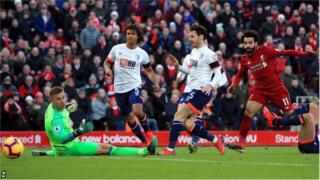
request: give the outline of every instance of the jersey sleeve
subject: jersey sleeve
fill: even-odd
[[[212,52],[211,54],[210,52],[208,59],[208,63],[211,69],[214,70],[220,67],[221,67],[220,64],[219,60],[218,59],[218,55],[216,53]]]
[[[182,67],[188,69],[190,69],[190,66],[188,64],[190,60],[190,55],[187,55],[184,59],[182,63]],[[182,73],[183,73],[183,72],[182,71]],[[184,72],[184,74],[185,74],[185,73]]]
[[[223,69],[222,71],[221,67],[220,63],[218,59],[218,55],[216,53],[212,52],[211,52],[208,59],[208,62],[211,69],[214,73],[214,75],[212,79],[210,84],[213,86],[218,86],[219,88],[219,80],[220,82],[223,78],[223,75],[226,75],[224,74],[223,73]]]
[[[113,47],[112,48],[109,53],[106,59],[106,61],[110,63],[114,63],[114,62],[116,58],[115,53],[116,49],[115,51],[116,47],[115,46]]]
[[[271,48],[266,48],[267,53],[265,54],[267,54],[272,58],[278,57],[282,55],[295,56],[306,56],[311,55],[310,53],[306,52],[299,51],[295,50],[282,50]]]
[[[143,58],[142,56],[143,60],[142,58],[142,64],[145,66],[149,64],[150,64],[150,62],[148,54],[145,52],[143,52]]]
[[[55,115],[51,123],[51,129],[55,138],[61,143],[63,144],[70,141],[71,138],[72,140],[72,133],[66,132],[64,127],[63,116],[57,115]]]

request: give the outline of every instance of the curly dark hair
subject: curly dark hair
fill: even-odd
[[[137,42],[138,43],[144,42],[143,41],[143,33],[141,29],[138,25],[134,24],[130,24],[132,25],[127,26],[125,30],[125,34],[126,34],[128,30],[132,30],[136,32],[138,37]]]

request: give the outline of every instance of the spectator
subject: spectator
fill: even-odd
[[[181,41],[177,40],[174,42],[173,50],[172,48],[170,51],[170,53],[175,56],[178,60],[181,60],[182,58],[183,57],[187,54],[183,53],[185,52],[184,50],[184,46],[183,48]]]
[[[238,100],[234,97],[232,93],[228,92],[227,92],[221,101],[222,107],[222,115],[225,126],[225,129],[230,130],[234,130],[238,129],[240,122],[241,115],[240,108]]]
[[[11,23],[11,26],[9,28],[9,35],[11,39],[15,42],[18,40],[19,36],[23,35],[22,34],[22,30],[18,20],[17,19],[13,19]]]
[[[249,96],[248,89],[247,91],[248,86],[246,82],[245,84],[242,79],[239,84],[235,89],[233,92],[233,94],[237,99],[237,100],[239,103],[241,109],[240,112],[243,112],[245,108],[247,100],[248,100]]]
[[[6,76],[2,82],[4,83],[0,85],[0,93],[2,93],[2,96],[7,98],[8,97],[14,95],[12,94],[17,94],[18,92],[15,86],[13,85],[12,84],[10,76]]]
[[[127,16],[132,16],[130,15],[135,14],[136,16],[136,18],[137,22],[142,22],[143,17],[144,19],[145,13],[146,11],[144,9],[142,4],[141,4],[139,0],[132,0],[130,4],[128,5],[127,10]]]
[[[151,130],[154,131],[158,131],[158,125],[156,119],[154,117],[154,110],[153,110],[154,108],[150,99],[149,98],[148,92],[146,90],[142,90],[142,97],[144,102],[143,106],[143,110],[146,114],[148,118],[148,122]]]
[[[10,25],[11,20],[9,18],[7,14],[6,10],[2,9],[0,11],[0,23],[1,25],[0,30],[2,31],[6,28],[4,27],[9,27]],[[1,47],[3,47],[2,45]]]
[[[3,47],[8,47],[10,42],[12,42],[12,39],[9,38],[9,33],[8,29],[3,29],[2,32],[1,37],[1,41],[0,46]],[[3,48],[2,51],[4,50]]]
[[[223,9],[223,13],[219,15],[218,16],[218,21],[223,24],[224,27],[227,27],[229,23],[230,19],[230,18],[235,17],[235,15],[233,11],[231,9],[230,3],[226,2],[225,2],[223,6],[224,7]]]
[[[226,35],[228,39],[231,39],[231,41],[235,39],[236,37],[237,30],[238,32],[240,29],[237,24],[237,20],[236,19],[232,17],[232,19],[231,17],[228,25],[226,28]]]
[[[100,32],[96,30],[94,21],[93,20],[89,20],[89,21],[86,28],[81,31],[80,38],[80,44],[82,49],[90,49],[95,47],[97,43],[98,37],[100,36]]]
[[[61,55],[57,55],[59,56],[56,56],[56,60],[55,64],[52,69],[53,69],[53,71],[56,76],[60,76],[63,72],[64,70],[64,66],[63,57]]]
[[[296,75],[292,73],[292,67],[290,65],[286,65],[284,71],[281,75],[281,79],[283,80],[286,87],[289,88],[291,85],[291,81],[296,78]]]
[[[45,64],[50,66],[53,67],[55,63],[55,49],[52,47],[48,49],[48,53],[47,54],[44,58]]]
[[[289,95],[290,93],[291,102],[293,103],[297,102],[296,99],[297,96],[305,96],[306,94],[305,90],[303,88],[299,82],[297,75],[296,77],[294,77],[291,81],[291,83],[289,87],[288,86]]]
[[[261,4],[258,4],[257,7],[256,11],[252,16],[251,21],[250,28],[258,31],[263,23],[266,21],[266,13],[263,12],[263,8]]]
[[[30,0],[29,5],[30,9],[29,9],[31,14],[31,18],[34,19],[36,18],[41,14],[40,9],[37,2],[35,1],[37,0]]]
[[[222,24],[217,24],[216,30],[217,34],[214,38],[213,43],[214,43],[213,46],[214,44],[214,49],[217,50],[219,49],[219,44],[223,42],[223,43],[228,44],[228,41],[226,35],[224,31],[224,27],[223,29]]]
[[[43,38],[48,36],[48,34],[51,34],[55,32],[55,26],[53,18],[52,18],[48,12],[47,8],[44,4],[41,8],[41,14],[38,15],[35,20],[35,28],[38,34],[40,34],[45,37],[41,37]]]
[[[91,98],[95,96],[99,88],[99,84],[97,84],[97,79],[95,75],[96,74],[91,74],[91,76],[90,76],[88,84],[85,86],[86,90],[86,92],[87,96],[91,97]]]
[[[285,35],[286,31],[287,23],[284,15],[283,14],[279,14],[277,17],[277,19],[273,30],[273,34],[272,34],[275,39],[281,38]]]
[[[94,51],[94,53],[98,55],[102,60],[105,60],[107,56],[111,49],[112,45],[110,41],[108,42],[107,42],[105,37],[102,34],[98,39],[98,43]]]
[[[27,95],[31,95],[34,96],[40,91],[37,84],[34,81],[33,77],[29,75],[25,79],[25,83],[20,86],[19,87],[19,93],[21,98],[24,99]]]
[[[289,24],[293,29],[294,34],[297,35],[298,35],[299,27],[303,26],[302,25],[302,21],[301,16],[298,11],[295,11],[293,14],[293,18],[290,19],[290,23]]]
[[[57,28],[61,28],[62,27],[61,23],[63,23],[59,21],[59,9],[60,7],[56,5],[60,3],[56,3],[56,0],[49,0],[48,5],[48,10],[50,13],[53,19],[54,19],[54,23],[55,23]]]
[[[31,53],[31,54],[27,60],[27,64],[30,66],[31,70],[31,74],[33,75],[40,74],[42,69],[43,69],[44,65],[44,61],[42,56],[41,55],[39,51],[39,48],[37,47],[33,47]]]
[[[31,102],[27,106],[27,112],[29,115],[29,122],[32,130],[44,130],[44,118],[46,109],[48,105],[49,104],[44,101],[43,94],[40,92],[38,92],[35,97],[35,99],[34,100],[31,96],[27,96],[26,99],[28,99],[29,98]]]
[[[105,83],[106,77],[105,79],[105,75],[104,71],[105,72],[103,67],[99,67],[98,66],[96,75],[97,79],[97,83],[99,86],[99,88],[101,88],[105,87]]]
[[[66,33],[67,35],[67,40],[72,41],[79,41],[80,37],[81,29],[80,31],[79,22],[77,20],[73,20],[71,24],[71,28],[66,30],[65,32],[68,32]]]
[[[304,27],[301,27],[299,28],[298,37],[300,37],[303,45],[306,45],[308,43],[308,39],[306,33],[306,31]]]
[[[43,72],[39,75],[38,80],[38,84],[40,89],[41,89],[45,86],[46,82],[50,82],[55,85],[56,83],[57,85],[57,79],[55,75],[52,71],[52,70],[51,66],[47,65],[46,65]]]
[[[51,87],[47,85],[47,86],[44,87],[42,92],[43,92],[44,103],[47,104],[51,103],[50,102],[49,97],[50,99],[50,93]]]
[[[217,96],[216,97],[213,101],[211,108],[212,115],[209,114],[209,120],[208,118],[209,125],[210,127],[210,122],[215,128],[213,129],[224,130],[224,125],[222,113],[222,107],[221,100],[220,96],[216,95],[219,93],[217,91],[213,91],[213,95]]]
[[[318,37],[319,35],[317,26],[315,24],[311,24],[310,27],[310,31],[307,35],[309,41],[308,42],[311,47],[312,47],[313,51],[316,51],[319,44],[318,41]]]
[[[96,96],[92,101],[91,103],[91,107],[92,111],[91,116],[92,119],[96,130],[106,130],[107,126],[108,127],[106,119],[106,115],[107,109],[109,106],[109,100],[108,95],[107,97],[104,89],[99,89]]]
[[[287,50],[288,49],[294,49],[295,37],[294,33],[293,32],[293,28],[290,26],[289,25],[286,29],[286,33],[284,37],[283,36],[282,40]]]
[[[225,63],[225,70],[227,78],[229,79],[237,73],[237,69],[233,66],[233,64],[231,60],[226,60]]]
[[[0,72],[1,83],[8,75],[10,78],[10,80],[13,78],[12,73],[10,69],[10,65],[7,63],[3,63],[2,68]]]
[[[265,37],[266,35],[274,33],[273,32],[274,27],[275,29],[275,23],[274,25],[272,14],[268,13],[267,12],[266,18],[266,22],[262,24],[259,30],[259,32],[261,35],[261,37]]]
[[[119,23],[118,21],[119,15],[117,11],[112,11],[110,15],[111,18],[109,22],[107,27],[111,27],[112,29],[116,27]]]
[[[319,82],[319,63],[317,54],[312,56],[306,57],[302,59],[301,60],[301,67],[303,74],[305,84],[307,88],[314,92],[318,92],[316,90],[318,86]],[[309,45],[306,45],[305,47],[306,51],[310,50],[313,48]]]
[[[87,4],[85,2],[81,2],[80,5],[80,6],[77,13],[77,21],[79,24],[79,28],[81,29],[85,28],[86,24],[86,19],[87,21],[89,14],[88,15],[89,10],[88,12]]]
[[[14,14],[12,15],[14,19],[18,19],[16,20],[21,21],[22,17],[23,7],[23,5],[21,1],[17,1],[15,2],[14,3],[15,7],[15,11],[11,14]]]
[[[170,22],[174,19],[171,18],[173,18],[175,13],[178,12],[178,4],[177,0],[171,0],[170,2],[170,6],[168,10],[164,12],[165,16],[165,17],[166,22]]]
[[[308,4],[306,10],[306,11],[302,16],[302,20],[304,28],[306,28],[306,30],[310,30],[309,29],[312,23],[313,24],[317,24],[317,23],[319,19],[318,15],[314,12],[312,4]]]
[[[175,93],[171,93],[170,101],[169,102],[165,104],[164,111],[163,116],[164,114],[166,121],[164,122],[160,122],[162,123],[166,123],[170,122],[169,123],[174,120],[174,115],[177,110],[178,106],[178,102],[180,97],[179,94]],[[164,126],[164,124],[160,125],[163,126]]]
[[[17,87],[18,87],[24,83],[25,81],[25,79],[26,77],[31,75],[31,69],[29,65],[27,64],[26,64],[23,66],[22,73],[19,74],[17,80]]]
[[[22,109],[21,107],[13,97],[14,96],[9,96],[5,103],[3,108],[1,126],[1,130],[12,130],[10,131],[19,130],[23,130],[24,128],[25,120]]]
[[[159,9],[157,9],[154,14],[154,16],[151,20],[153,25],[156,26],[160,26],[160,23],[163,17],[162,16],[162,11]]]
[[[92,10],[95,14],[99,20],[99,21],[101,24],[105,24],[106,15],[106,11],[103,7],[104,5],[104,1],[102,0],[96,0],[95,2],[95,6]]]
[[[90,100],[86,94],[85,88],[80,88],[78,97],[76,98],[78,106],[78,108],[82,109],[83,110],[85,114],[89,114],[91,111],[91,106],[90,102],[91,104]]]
[[[62,83],[62,87],[63,87],[65,92],[67,95],[69,101],[71,101],[71,99],[76,99],[78,96],[77,89],[76,91],[75,85],[75,81],[73,77],[71,76]]]
[[[73,20],[74,21],[78,22],[77,21],[77,11],[76,7],[70,7],[69,13],[66,16],[64,20],[63,26],[63,30],[66,32],[71,28]]]

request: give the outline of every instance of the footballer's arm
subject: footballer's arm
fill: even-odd
[[[153,89],[156,91],[160,90],[159,84],[156,83],[155,78],[155,74],[150,64],[150,63],[147,64],[142,66],[144,67],[145,71],[144,71],[150,81],[152,81],[153,85]]]
[[[111,67],[113,63],[112,60],[112,58],[108,57],[107,58],[104,62],[104,68],[106,75],[107,76],[112,77],[113,75]]]

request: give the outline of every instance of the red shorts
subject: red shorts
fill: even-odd
[[[261,90],[263,89],[255,89],[249,98],[249,101],[255,101],[260,103],[263,105],[264,105],[269,101],[278,108],[285,112],[291,110],[291,101],[290,96],[286,87],[285,86],[281,86],[274,89],[267,89]]]

